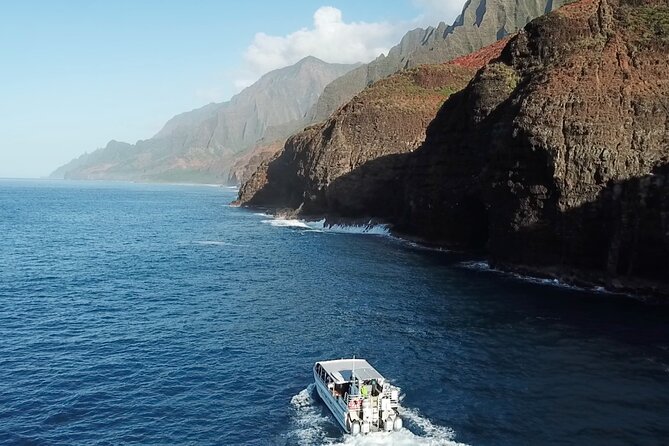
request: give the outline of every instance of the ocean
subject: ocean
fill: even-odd
[[[322,224],[276,219],[261,213],[228,206],[237,192],[221,187],[23,180],[0,180],[0,443],[46,445],[335,445],[662,445],[669,439],[669,308],[624,297],[527,280],[491,271],[457,254],[425,248],[391,237],[385,228],[324,228]],[[365,358],[402,390],[404,432],[356,437],[344,436],[312,388],[314,361],[354,356]]]

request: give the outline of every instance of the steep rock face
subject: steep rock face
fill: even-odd
[[[666,175],[669,158],[669,12],[666,1],[608,0],[583,0],[533,22],[505,48],[501,60],[484,68],[464,91],[448,100],[429,128],[425,145],[407,158],[403,206],[395,218],[399,230],[450,245],[468,248],[486,248],[494,264],[531,271],[551,273],[620,288],[666,292],[669,279],[669,222]]]
[[[428,42],[407,56],[405,64],[410,67],[426,63],[432,63],[436,60],[446,60],[471,53],[499,39],[516,32],[532,20],[564,5],[568,0],[551,1],[539,0],[501,0],[497,1],[483,0],[470,0],[465,5],[461,14],[452,26],[446,27],[442,24],[436,31],[436,36]]]
[[[341,171],[342,162],[318,147],[326,126],[289,141],[283,153],[253,180],[263,185],[249,202],[291,208],[302,206],[301,213],[377,217],[390,221],[399,232],[455,248],[485,252],[495,266],[558,277],[576,282],[604,285],[610,289],[669,294],[669,75],[669,3],[665,0],[581,0],[534,21],[508,43],[499,58],[481,69],[465,89],[450,96],[427,129],[425,142],[419,149],[393,155],[391,164],[376,157],[329,182],[327,173]],[[347,193],[354,195],[366,187],[366,177],[393,178],[364,198],[365,210],[349,205],[344,213],[329,196],[336,192],[339,182],[348,182]]]
[[[371,63],[363,65],[336,79],[326,86],[322,95],[312,108],[307,117],[310,123],[320,122],[330,117],[337,109],[363,90],[367,86],[378,80],[391,75],[405,68],[404,59],[434,37],[436,29],[429,26],[427,29],[418,28],[408,32],[402,39],[399,44],[390,49],[387,55],[381,55]]]
[[[305,126],[305,116],[315,103],[327,84],[358,65],[329,64],[313,57],[308,57],[292,66],[274,71],[269,73],[226,103],[212,104],[174,117],[151,139],[139,141],[120,158],[115,142],[110,143],[107,147],[81,157],[57,170],[52,176],[76,179],[118,179],[127,180],[224,182],[227,178],[227,171],[237,158],[236,154],[253,147],[264,137],[265,145],[284,138]]]
[[[402,166],[395,163],[399,156],[417,149],[424,139],[426,128],[445,99],[465,86],[480,66],[500,54],[504,41],[473,55],[440,65],[425,65],[399,73],[372,85],[339,110],[326,122],[313,126],[290,138],[281,152],[272,160],[262,166],[240,190],[240,202],[247,204],[293,209],[308,214],[335,213],[341,216],[389,215],[388,203],[398,203],[392,192],[402,174]]]
[[[245,152],[236,158],[230,170],[227,182],[229,184],[237,184],[241,185],[247,182],[255,171],[264,163],[268,161],[279,151],[283,148],[285,141],[281,140],[273,143],[259,145],[251,150]]]
[[[320,122],[326,119],[339,107],[347,102],[366,87],[374,82],[406,68],[414,67],[420,64],[430,64],[441,63],[476,51],[522,28],[531,20],[563,5],[567,0],[470,0],[465,5],[461,14],[453,24],[448,26],[441,22],[437,28],[417,29],[407,33],[400,43],[389,51],[388,56],[381,56],[370,63],[357,68],[329,84],[309,114],[310,122]]]

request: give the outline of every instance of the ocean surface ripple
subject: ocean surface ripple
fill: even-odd
[[[660,445],[669,437],[669,310],[626,298],[533,283],[461,265],[464,259],[450,253],[422,249],[387,236],[386,228],[333,228],[296,221],[282,221],[226,205],[234,198],[234,190],[212,187],[8,180],[0,182],[0,444],[73,444],[370,445],[390,444],[458,445]],[[365,357],[402,389],[406,431],[355,438],[343,435],[313,390],[311,368],[316,360],[350,356]]]

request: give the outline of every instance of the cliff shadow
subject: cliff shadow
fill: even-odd
[[[305,204],[303,211],[305,214],[314,213],[326,213],[331,217],[337,217],[361,219],[376,219],[391,221],[400,210],[402,206],[402,200],[404,169],[410,153],[400,153],[382,156],[365,162],[351,171],[337,178],[324,189],[321,198]]]
[[[610,289],[656,294],[669,295],[669,162],[656,167],[650,174],[618,181],[610,180],[594,200],[563,212],[552,213],[544,219],[531,225],[515,229],[509,221],[491,220],[492,237],[488,247],[491,261],[495,265],[528,272],[561,277],[568,281],[604,285]]]

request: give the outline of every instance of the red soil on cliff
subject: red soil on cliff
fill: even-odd
[[[512,34],[496,42],[477,51],[461,57],[449,61],[448,64],[453,64],[468,68],[479,69],[500,56],[503,49],[509,41],[516,34]]]

